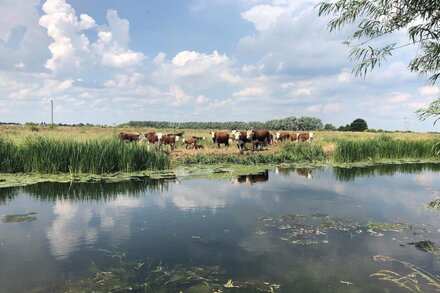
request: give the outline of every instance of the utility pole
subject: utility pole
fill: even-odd
[[[53,106],[54,100],[52,99],[50,100],[51,106],[51,124],[53,127]]]
[[[405,118],[404,116],[404,130],[407,131],[409,130],[409,123],[406,116]]]

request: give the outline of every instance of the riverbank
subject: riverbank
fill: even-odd
[[[350,163],[335,163],[325,162],[278,164],[249,165],[227,164],[184,165],[175,166],[173,169],[158,171],[123,172],[104,174],[50,174],[28,173],[0,173],[0,188],[18,187],[47,182],[70,183],[114,183],[128,181],[141,181],[151,179],[176,181],[182,179],[207,178],[214,179],[232,179],[244,175],[257,174],[266,171],[293,170],[297,169],[334,168],[348,169],[365,168],[379,166],[438,164],[440,169],[440,159],[432,159],[428,160],[386,160]]]

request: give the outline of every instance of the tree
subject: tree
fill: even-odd
[[[327,124],[325,124],[324,128],[325,130],[334,131],[336,130],[336,128],[333,124],[329,123]]]
[[[408,66],[411,71],[416,72],[423,76],[429,76],[429,81],[433,86],[440,77],[440,0],[338,0],[331,3],[325,2],[318,4],[320,16],[332,15],[334,17],[328,24],[329,31],[339,30],[347,25],[356,23],[357,27],[352,36],[343,43],[351,47],[349,58],[360,62],[352,69],[356,76],[365,76],[367,72],[378,66],[396,50],[411,45],[417,47],[417,53]],[[431,117],[435,118],[434,124],[440,120],[440,97],[430,104],[429,108],[422,108],[417,111],[419,119],[424,120]],[[409,43],[393,43],[382,45],[381,38],[405,29],[409,37]],[[376,48],[373,43],[377,44]]]
[[[368,126],[366,121],[360,118],[357,118],[350,124],[349,129],[351,131],[357,131],[359,132],[364,131],[368,129]]]

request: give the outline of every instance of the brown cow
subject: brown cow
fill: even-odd
[[[228,132],[211,132],[212,139],[213,143],[218,145],[218,148],[220,148],[220,144],[225,144],[225,147],[229,147],[229,140],[230,136]]]
[[[313,139],[313,132],[308,132],[310,133],[300,133],[298,136],[298,141],[301,142],[307,142],[311,143]]]
[[[161,144],[170,145],[172,151],[173,150],[174,150],[177,142],[179,138],[179,136],[162,136],[159,142]]]
[[[146,138],[147,139],[149,143],[153,143],[153,144],[157,142],[159,142],[163,135],[162,133],[151,132],[147,132],[149,133],[145,134]]]
[[[118,135],[119,139],[122,141],[134,142],[135,141],[141,141],[145,139],[145,135],[140,133],[134,133],[124,132],[120,132]]]
[[[289,140],[291,136],[288,132],[277,132],[275,136],[277,141],[280,142],[287,140]]]
[[[266,146],[271,143],[271,135],[269,131],[264,129],[260,129],[262,130],[251,130],[247,131],[247,139],[252,142],[253,146],[253,150],[257,150],[259,146],[264,147],[262,146]]]
[[[198,140],[195,138],[189,138],[191,139],[186,139],[184,140],[185,148],[188,149],[188,147],[194,148],[197,149],[197,144]]]
[[[291,133],[290,136],[290,140],[296,142],[298,139],[298,134],[296,133]]]

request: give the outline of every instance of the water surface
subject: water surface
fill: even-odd
[[[0,292],[85,292],[89,291],[190,292],[211,292],[221,289],[225,292],[255,292],[259,290],[282,292],[405,292],[409,288],[435,292],[436,287],[427,278],[438,284],[440,232],[439,212],[426,211],[425,204],[440,196],[440,168],[435,165],[401,165],[378,168],[294,170],[278,169],[274,172],[243,176],[231,180],[199,179],[172,181],[156,180],[111,184],[71,184],[49,183],[0,190],[0,271]],[[373,223],[395,224],[396,231],[371,229]],[[380,278],[396,276],[405,277],[398,285]],[[7,215],[22,215],[22,217],[5,220]]]

